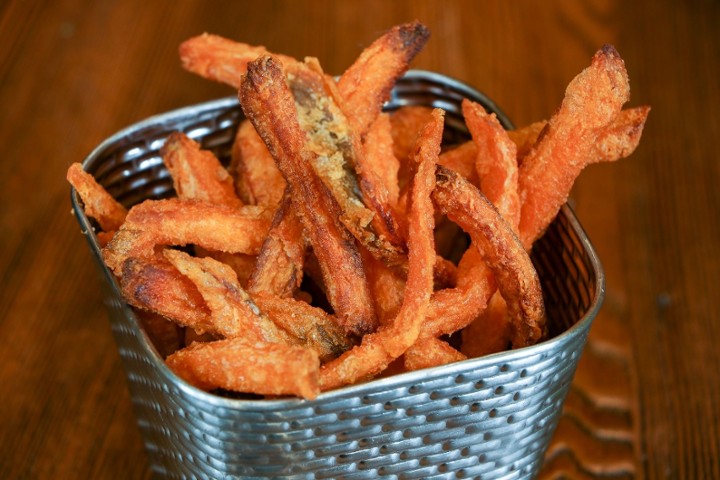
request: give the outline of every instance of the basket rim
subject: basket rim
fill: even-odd
[[[558,215],[564,215],[575,233],[594,270],[596,283],[592,300],[584,315],[569,328],[557,335],[532,346],[509,350],[440,366],[397,374],[320,393],[315,399],[309,400],[298,398],[260,399],[237,399],[225,397],[198,389],[177,376],[166,364],[141,326],[134,312],[126,302],[122,301],[123,308],[134,334],[138,337],[140,345],[153,367],[157,369],[165,381],[195,400],[214,407],[235,410],[267,411],[294,408],[308,408],[342,398],[380,392],[419,382],[432,377],[459,375],[477,369],[482,369],[558,349],[571,341],[576,336],[588,331],[589,326],[599,311],[605,296],[605,274],[599,258],[584,229],[570,206],[565,203]],[[182,117],[219,109],[236,108],[240,105],[236,96],[228,96],[190,105],[153,115],[119,130],[98,144],[82,161],[83,169],[87,170],[105,151],[116,143],[140,130],[159,125],[168,119]],[[512,122],[485,94],[458,80],[436,72],[414,69],[407,72],[404,77],[409,80],[422,80],[442,84],[459,92],[464,96],[481,103],[495,113],[503,125],[509,129],[514,128]],[[102,270],[115,296],[119,299],[123,297],[117,281],[102,260],[101,248],[89,219],[85,214],[76,190],[71,186],[70,193],[72,207],[82,232],[86,237],[93,253],[102,266]]]

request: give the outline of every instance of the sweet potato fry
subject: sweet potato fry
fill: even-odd
[[[273,222],[257,258],[256,264],[248,283],[248,291],[252,294],[265,294],[277,296],[283,298],[291,298],[302,283],[304,261],[308,245],[303,233],[303,227],[300,220],[292,209],[290,197],[286,194],[276,212]]]
[[[122,274],[122,264],[128,257],[138,257],[149,258],[153,256],[155,245],[170,246],[198,245],[208,250],[235,253],[257,254],[270,225],[270,212],[260,207],[248,206],[233,208],[201,202],[174,198],[154,201],[148,200],[133,207],[128,214],[125,222],[109,244],[103,250],[103,257],[108,267],[118,276]]]
[[[629,83],[623,60],[613,47],[605,46],[595,54],[590,65],[571,81],[566,90],[565,97],[558,111],[553,115],[541,136],[524,159],[519,171],[519,188],[522,206],[519,232],[522,243],[527,249],[541,235],[565,202],[575,179],[583,168],[594,160],[591,154],[599,132],[611,123],[629,97]]]
[[[211,258],[195,258],[179,250],[167,249],[162,253],[178,271],[192,281],[202,296],[210,311],[210,321],[213,327],[213,332],[218,333],[227,338],[242,336],[251,341],[282,343],[290,344],[297,343],[285,331],[278,328],[267,316],[263,314],[248,294],[240,285],[234,272],[230,267]]]
[[[496,283],[491,270],[484,261],[476,245],[472,242],[463,255],[458,266],[457,285],[452,288],[447,288],[435,291],[432,296],[426,319],[423,325],[420,337],[424,339],[453,333],[465,327],[478,317],[487,306],[489,300],[496,289]]]
[[[120,286],[124,297],[129,303],[137,308],[163,316],[183,326],[187,326],[201,334],[214,329],[210,321],[210,311],[200,293],[192,282],[175,269],[162,255],[150,258],[129,258],[123,263],[120,278]]]
[[[71,183],[78,193],[83,202],[86,214],[97,221],[101,229],[105,232],[113,232],[119,229],[123,222],[128,211],[108,193],[95,179],[92,175],[84,171],[80,163],[73,163],[69,168],[67,172],[67,180]]]
[[[195,343],[169,356],[166,361],[169,367],[181,378],[200,389],[209,390],[220,388],[233,391],[266,395],[293,395],[312,400],[318,395],[318,372],[319,362],[317,354],[313,350],[302,347],[273,343],[254,342],[243,338],[234,338],[205,343]]]
[[[477,157],[477,147],[472,140],[465,143],[461,144],[442,153],[440,157],[439,164],[459,173],[471,183],[476,186],[480,185],[475,164]]]
[[[219,205],[224,205],[235,208],[239,207],[243,204],[235,192],[232,178],[212,152],[202,149],[199,143],[191,139],[181,132],[174,132],[167,139],[160,152],[164,162],[173,180],[173,184],[178,198],[185,200],[197,200]]]
[[[419,105],[411,105],[401,107],[391,113],[390,117],[391,125],[391,132],[393,143],[393,151],[396,158],[405,166],[412,160],[413,151],[417,137],[424,125],[431,120],[432,108]],[[404,177],[399,181],[400,187],[404,186],[409,177],[406,171]]]
[[[249,204],[276,207],[281,201],[286,187],[286,183],[281,173],[278,169],[272,156],[252,125],[248,120],[244,120],[239,127],[233,144],[229,169],[234,176],[236,189],[244,202]]]
[[[433,234],[434,222],[434,211],[430,195],[435,185],[435,168],[440,150],[444,120],[443,110],[435,109],[432,120],[423,130],[419,138],[416,156],[417,170],[412,180],[409,215],[409,257],[408,278],[404,293],[403,302],[397,315],[390,323],[381,326],[378,331],[364,336],[360,344],[334,360],[323,365],[320,371],[320,389],[325,390],[341,386],[376,375],[407,350],[417,339],[428,308],[433,287],[433,268],[435,257]]]
[[[376,174],[388,196],[387,200],[391,206],[397,205],[399,194],[398,171],[399,173],[400,163],[393,151],[393,140],[389,113],[381,113],[371,124],[364,141],[366,162],[369,168]]]
[[[511,339],[514,348],[535,344],[544,335],[544,307],[539,279],[527,253],[508,225],[493,206],[478,190],[456,173],[440,165],[437,170],[437,185],[432,197],[439,209],[468,232],[483,254],[485,260],[497,281],[498,289],[506,301],[513,328]]]
[[[417,341],[405,352],[402,358],[405,371],[411,371],[438,366],[467,359],[467,357],[444,341],[440,339],[432,337],[428,337]]]
[[[264,46],[253,46],[218,36],[205,33],[182,42],[179,48],[180,59],[184,68],[205,78],[232,86],[236,90],[240,88],[242,75],[246,74],[247,64],[262,55],[269,53]],[[282,62],[291,62],[296,60],[283,55],[275,55]]]
[[[289,298],[281,298],[271,295],[261,294],[251,296],[262,312],[269,316],[275,324],[295,337],[305,346],[316,351],[323,363],[339,356],[353,345],[346,335],[338,326],[336,321],[322,309],[310,305],[302,301]]]
[[[343,211],[340,219],[349,231],[375,256],[390,264],[400,264],[404,259],[397,226],[388,199],[388,195],[376,173],[365,159],[365,150],[360,142],[360,136],[351,127],[349,119],[340,107],[340,95],[335,84],[324,75],[318,63],[313,59],[308,59],[305,64],[294,65],[288,76],[288,82],[293,93],[298,113],[299,124],[307,136],[307,147],[315,154],[309,158],[314,169]]]
[[[383,103],[388,100],[394,83],[408,68],[410,62],[426,43],[430,34],[429,30],[418,21],[406,24],[395,26],[365,49],[354,63],[343,73],[338,81],[338,88],[345,105],[345,112],[350,120],[355,131],[362,137],[381,110]]]
[[[339,206],[311,166],[314,155],[307,147],[307,138],[298,121],[295,101],[285,80],[285,76],[277,61],[265,56],[248,65],[248,73],[243,82],[239,97],[243,109],[268,147],[290,188],[293,207],[300,218],[321,268],[327,295],[337,317],[347,332],[358,335],[373,331],[378,323],[373,309],[359,251],[352,236],[339,220]]]
[[[488,114],[481,105],[466,99],[462,103],[462,109],[465,120],[477,149],[477,154],[475,164],[481,191],[496,208],[506,221],[516,230],[519,222],[520,206],[518,191],[518,171],[516,153],[516,147],[494,114]]]

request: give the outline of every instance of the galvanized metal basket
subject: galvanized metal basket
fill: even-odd
[[[168,369],[124,300],[113,277],[103,263],[91,221],[86,216],[75,192],[71,193],[75,213],[105,280],[105,295],[114,334],[125,367],[135,410],[152,468],[160,478],[403,478],[462,478],[505,479],[534,477],[540,468],[592,321],[603,301],[604,281],[601,265],[573,212],[566,206],[532,252],[544,289],[551,339],[535,346],[386,378],[322,394],[315,400],[236,400],[203,392],[185,383]],[[108,138],[85,159],[83,167],[127,207],[145,199],[173,195],[172,184],[158,152],[169,132],[181,130],[227,160],[235,131],[243,115],[236,98],[227,98],[169,112],[140,122]],[[486,96],[448,77],[424,71],[410,71],[398,84],[386,108],[418,104],[445,108],[448,143],[468,139],[459,102],[466,96],[495,112],[508,129],[512,124]]]

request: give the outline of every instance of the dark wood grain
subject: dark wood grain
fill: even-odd
[[[185,73],[179,66],[177,47],[182,40],[205,30],[295,56],[316,55],[329,73],[340,73],[372,39],[393,24],[418,18],[431,28],[432,38],[413,66],[439,71],[471,84],[490,95],[518,126],[550,116],[560,101],[566,85],[603,43],[613,43],[625,59],[632,83],[632,105],[649,104],[653,107],[641,145],[633,156],[619,163],[588,167],[573,190],[572,202],[603,262],[607,276],[606,302],[596,321],[541,476],[547,478],[720,478],[720,320],[717,287],[720,277],[720,164],[718,157],[720,86],[720,3],[711,0],[573,1],[289,1],[255,2],[148,1],[10,0],[0,3],[0,392],[0,478],[147,478],[151,477],[102,301],[97,273],[70,209],[65,170],[113,132],[150,115],[235,92]]]

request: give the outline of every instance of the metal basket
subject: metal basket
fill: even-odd
[[[381,379],[325,393],[314,400],[236,400],[207,393],[190,386],[168,369],[123,298],[113,277],[103,263],[91,221],[85,215],[75,191],[71,200],[78,220],[105,280],[105,296],[116,341],[125,367],[137,418],[153,470],[160,478],[378,478],[526,478],[536,476],[560,413],[590,326],[602,302],[605,283],[600,263],[574,214],[567,205],[532,252],[544,289],[551,338],[535,346]],[[173,195],[172,183],[158,153],[169,132],[181,130],[226,161],[242,112],[235,98],[226,98],[157,115],[109,137],[86,158],[83,164],[112,195],[128,206],[145,199]],[[413,103],[445,108],[448,143],[468,139],[459,103],[466,96],[495,112],[508,129],[513,125],[484,95],[448,77],[424,71],[412,71],[399,81],[387,106],[390,110]]]

